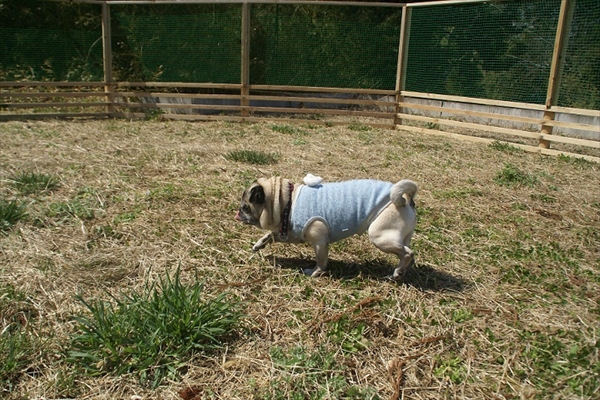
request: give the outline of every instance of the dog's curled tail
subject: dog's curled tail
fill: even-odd
[[[418,186],[414,181],[408,180],[402,180],[393,185],[390,196],[392,203],[398,207],[402,207],[406,205],[406,201],[408,200],[408,204],[412,207],[415,207],[414,199],[416,195],[418,190]]]

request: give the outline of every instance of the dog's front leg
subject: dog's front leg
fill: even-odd
[[[274,235],[270,232],[261,237],[254,245],[253,244],[252,251],[256,252],[266,247],[266,245],[275,241]]]

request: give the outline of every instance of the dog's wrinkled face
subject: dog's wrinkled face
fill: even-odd
[[[260,217],[265,205],[265,195],[264,188],[257,183],[253,183],[249,188],[245,190],[242,196],[241,205],[235,217],[236,220],[243,222],[243,223],[260,227]]]

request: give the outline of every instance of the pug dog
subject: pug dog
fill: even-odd
[[[396,183],[368,179],[326,183],[322,183],[322,178],[309,174],[304,179],[304,184],[296,185],[290,180],[282,177],[260,178],[244,191],[239,209],[235,217],[237,221],[269,231],[253,245],[252,250],[258,251],[273,242],[299,243],[304,242],[310,243],[314,249],[316,257],[315,268],[304,270],[305,275],[316,277],[326,274],[329,244],[366,231],[373,244],[383,252],[398,255],[399,263],[389,278],[400,281],[413,260],[413,252],[409,247],[416,223],[415,197],[418,190],[417,184],[410,180],[401,180]]]

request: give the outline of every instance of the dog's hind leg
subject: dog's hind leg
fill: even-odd
[[[410,234],[403,238],[399,236],[398,230],[394,229],[384,229],[382,230],[370,228],[368,232],[370,239],[377,248],[386,253],[395,254],[399,257],[399,262],[397,266],[394,270],[393,275],[388,278],[397,281],[402,279],[413,261],[414,257],[414,253],[409,247],[412,234]]]

